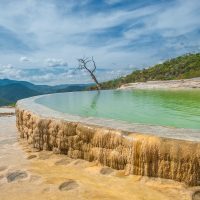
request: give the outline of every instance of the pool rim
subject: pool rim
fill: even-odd
[[[19,100],[16,104],[16,108],[19,108],[33,113],[43,118],[58,120],[62,120],[70,122],[76,122],[108,128],[122,131],[127,132],[140,134],[159,137],[162,138],[195,142],[200,142],[200,130],[196,129],[177,128],[165,126],[157,125],[151,125],[139,123],[132,123],[119,120],[103,118],[91,117],[83,117],[78,115],[74,115],[60,112],[43,105],[36,102],[37,99],[47,96],[55,95],[61,93],[55,93],[51,94],[48,94],[35,96]],[[70,93],[72,92],[67,92]]]

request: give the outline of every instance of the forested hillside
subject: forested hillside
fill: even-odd
[[[53,86],[43,85],[36,85],[26,81],[19,81],[7,79],[0,79],[0,106],[11,105],[15,104],[16,101],[20,99],[38,95],[51,93],[68,92],[75,91],[79,91],[86,90],[84,89],[92,84],[66,84]]]
[[[196,53],[198,54],[189,54],[181,56],[168,60],[161,64],[158,64],[152,67],[145,69],[133,71],[132,73],[124,77],[119,78],[117,79],[102,83],[102,85],[101,83],[102,89],[107,89],[116,88],[124,84],[134,82],[141,82],[157,80],[169,80],[186,79],[191,78],[200,77],[200,53]],[[91,87],[92,90],[95,87]]]

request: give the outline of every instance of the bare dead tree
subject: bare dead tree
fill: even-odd
[[[79,58],[78,61],[79,64],[78,69],[83,70],[83,69],[87,71],[90,75],[96,84],[97,85],[97,89],[100,90],[101,88],[100,84],[97,79],[94,73],[95,73],[97,66],[96,68],[96,64],[92,56],[92,59],[86,58]]]

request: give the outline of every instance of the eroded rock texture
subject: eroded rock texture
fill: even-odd
[[[184,182],[189,185],[200,185],[200,144],[196,142],[185,141],[169,139],[159,137],[127,132],[101,127],[79,123],[63,121],[54,119],[42,118],[28,111],[18,108],[16,110],[17,126],[21,138],[25,138],[32,146],[40,150],[51,150],[57,153],[65,154],[72,158],[79,159],[84,159],[88,161],[97,161],[102,164],[115,169],[125,169],[126,175],[131,174],[172,179],[177,181]]]

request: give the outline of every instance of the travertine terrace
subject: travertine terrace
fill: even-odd
[[[171,137],[163,137],[164,135],[158,133],[153,134],[152,130],[158,131],[162,127],[158,129],[150,127],[149,126],[150,134],[147,134],[148,131],[138,132],[139,128],[136,128],[132,131],[128,131],[120,125],[115,128],[113,126],[109,126],[109,120],[106,121],[105,126],[101,125],[104,123],[97,123],[91,118],[85,120],[80,117],[70,116],[53,111],[34,102],[37,97],[36,97],[20,101],[19,101],[16,108],[17,127],[21,138],[26,138],[29,144],[40,150],[49,150],[58,153],[65,154],[74,159],[83,159],[89,161],[98,161],[100,164],[108,166],[115,169],[124,169],[126,174],[131,174],[170,179],[186,183],[187,185],[194,186],[200,185],[200,145],[199,138],[186,140],[179,138],[174,139]],[[171,130],[163,127],[166,132]],[[191,133],[186,131],[188,136]]]
[[[200,87],[200,78],[194,78],[190,79],[175,80],[159,81],[152,81],[142,82],[130,83],[122,85],[119,89],[170,89],[195,89],[193,88],[199,89]]]

